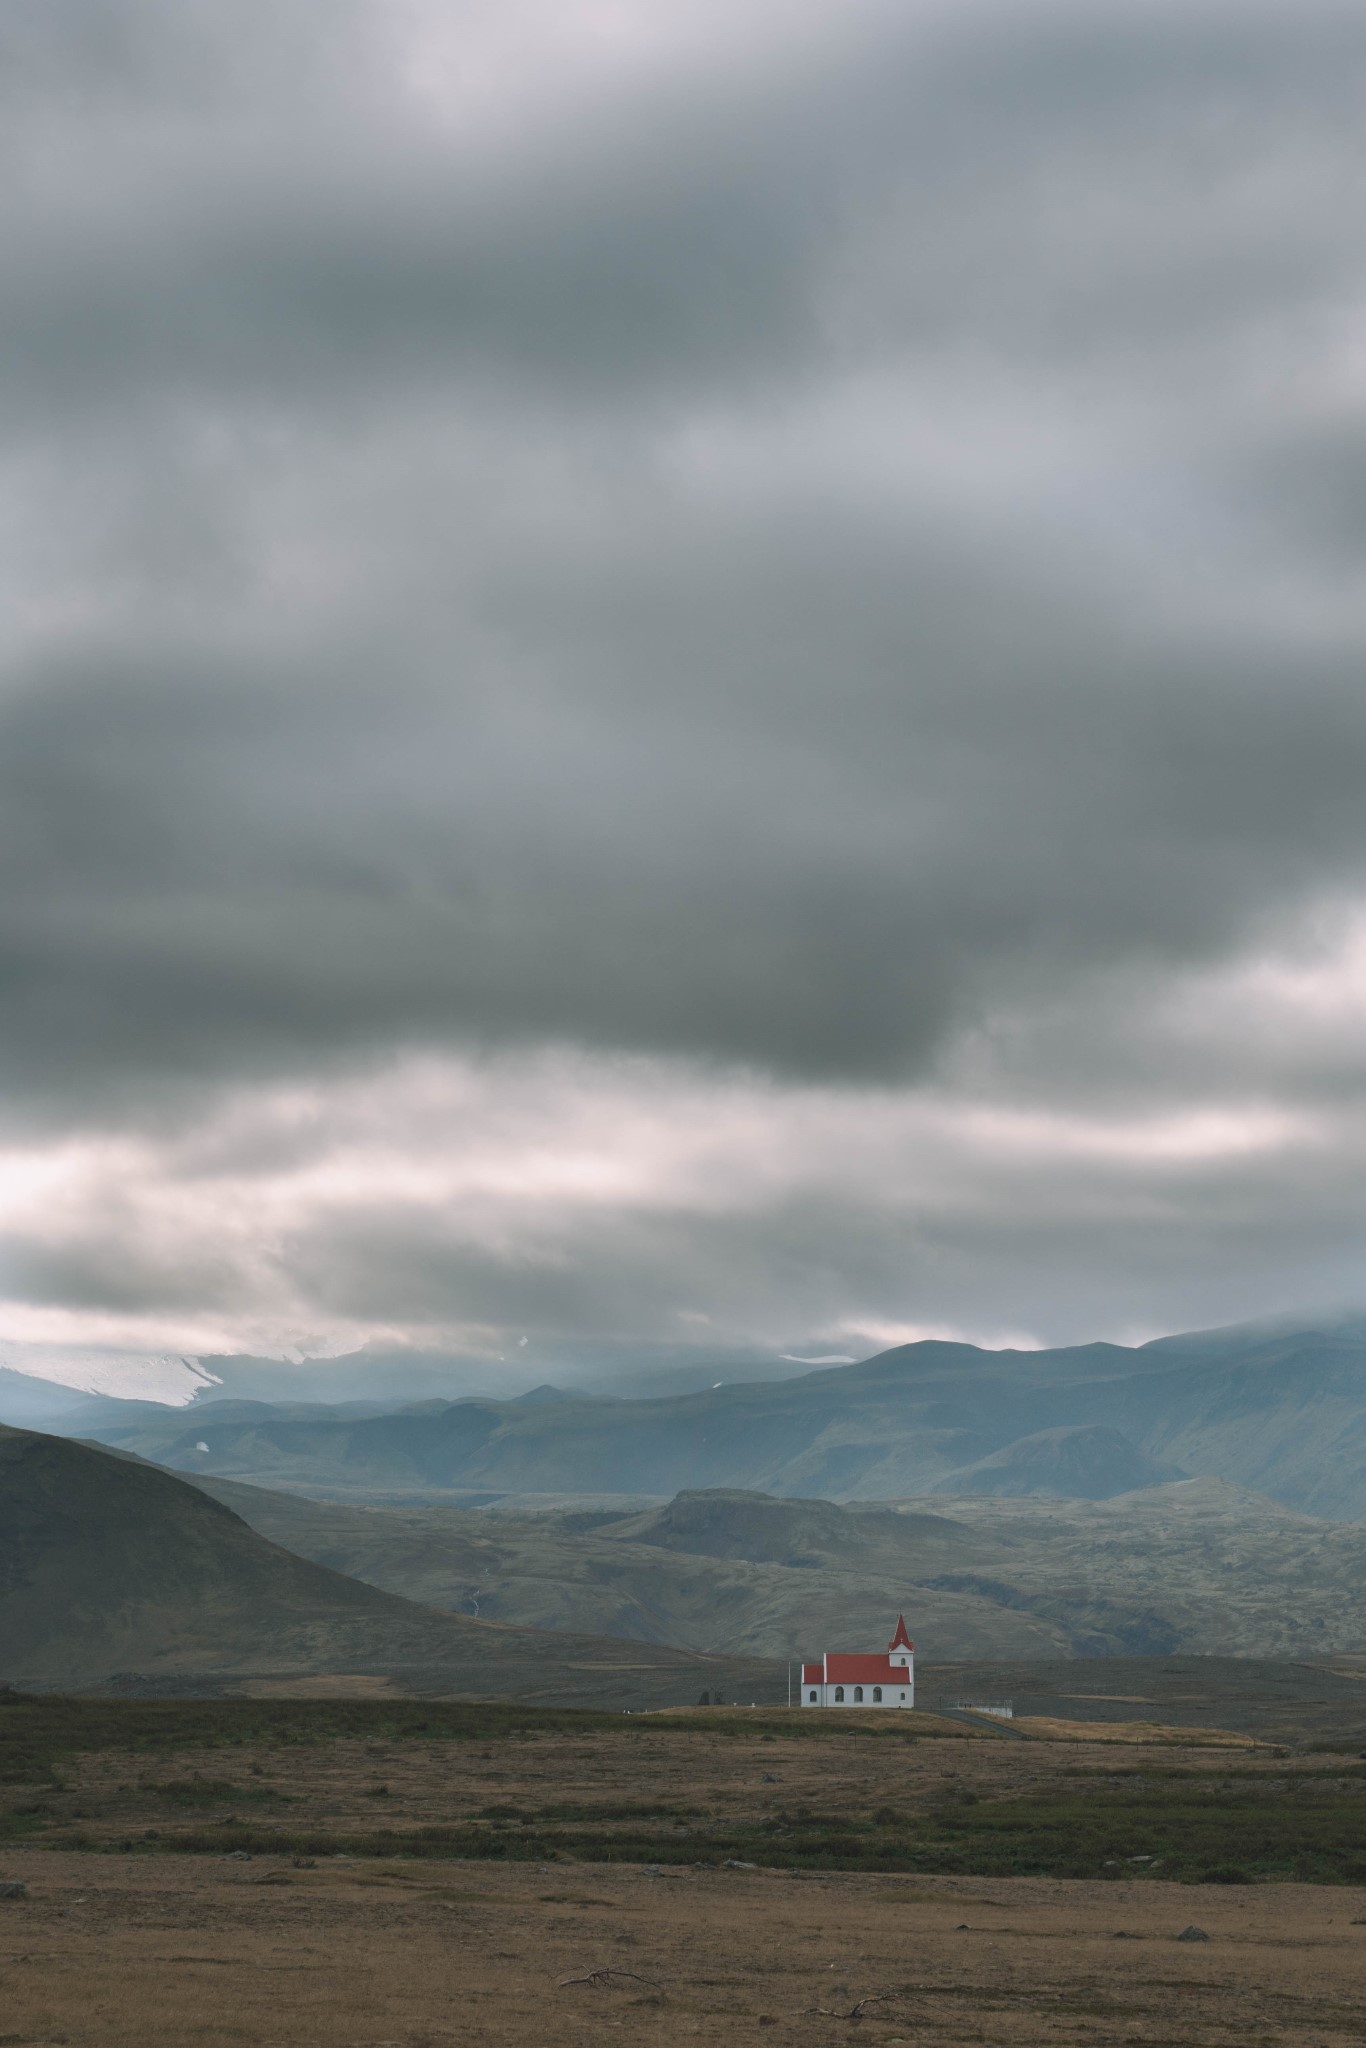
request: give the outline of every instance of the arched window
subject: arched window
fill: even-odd
[[[854,1690],[854,1699],[855,1703],[862,1703],[864,1697],[863,1686],[856,1686]]]
[[[817,1692],[813,1689],[809,1695],[809,1701],[812,1705],[817,1703]]]
[[[845,1694],[843,1686],[836,1686],[834,1694],[835,1703],[844,1703]]]
[[[907,1693],[903,1690],[900,1694],[901,1701],[905,1701],[907,1697]]]
[[[873,1702],[879,1704],[882,1702],[883,1695],[881,1686],[875,1686],[873,1689]]]

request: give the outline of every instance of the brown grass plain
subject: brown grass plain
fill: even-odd
[[[535,2042],[575,2048],[606,2038],[656,2047],[678,2039],[816,2047],[853,2040],[887,2048],[1032,2048],[1045,2043],[1347,2048],[1366,2036],[1366,1892],[1290,1885],[1236,1890],[1159,1884],[902,1878],[697,1869],[658,1874],[622,1865],[403,1868],[367,1860],[296,1870],[290,1864],[32,1851],[6,1860],[31,1893],[0,1908],[0,2040],[10,2048],[266,2048],[435,2048],[448,2042],[500,2048]],[[1199,1945],[1176,1939],[1194,1921],[1211,1937]]]
[[[0,1878],[24,1881],[26,1897],[0,1900],[0,2048],[510,2048],[535,2042],[573,2048],[607,2039],[656,2048],[675,2041],[928,2048],[1263,2048],[1357,2048],[1366,2037],[1366,1884],[1176,1884],[1121,1867],[1113,1877],[955,1876],[611,1860],[630,1813],[653,1812],[661,1835],[695,1815],[763,1816],[816,1805],[858,1821],[889,1802],[913,1819],[967,1796],[982,1802],[1102,1790],[1125,1765],[1123,1743],[1010,1741],[923,1721],[910,1731],[785,1733],[781,1715],[655,1716],[649,1732],[568,1727],[501,1741],[331,1740],[305,1745],[95,1751],[63,1758],[55,1785],[3,1787],[10,1818],[38,1830],[0,1848]],[[350,1855],[259,1846],[250,1854],[166,1852],[249,1817],[259,1837],[275,1825],[345,1842],[377,1824],[400,1833],[463,1821],[506,1832],[511,1859]],[[1192,1782],[1213,1770],[1269,1787],[1344,1769],[1343,1759],[1164,1745],[1160,1770]],[[586,1845],[581,1853],[513,1861],[524,1809],[581,1813]],[[1193,1922],[1209,1941],[1177,1938]]]

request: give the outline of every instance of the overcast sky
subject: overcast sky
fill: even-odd
[[[355,1345],[376,1337],[502,1352],[567,1336],[866,1351],[923,1331],[1032,1342],[1147,1334],[1366,1295],[1366,12],[1307,0],[5,0],[0,34],[0,1359],[40,1346],[195,1351]]]

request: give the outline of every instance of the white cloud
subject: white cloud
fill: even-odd
[[[1353,1117],[1302,1096],[1276,1100],[1287,1003],[1359,1050],[1360,936],[1353,924],[1332,959],[1254,958],[1194,976],[1180,999],[1164,986],[1139,1030],[1164,1034],[1173,1066],[1111,1100],[1022,1103],[1010,1065],[989,1073],[981,1059],[909,1087],[790,1084],[683,1062],[563,1051],[482,1057],[424,1054],[304,1086],[236,1088],[205,1112],[147,1134],[0,1154],[5,1265],[21,1282],[0,1314],[10,1335],[32,1341],[190,1352],[331,1353],[375,1341],[495,1350],[561,1331],[643,1339],[680,1320],[715,1343],[809,1341],[792,1356],[809,1363],[934,1334],[1027,1346],[1147,1326],[1132,1291],[1174,1286],[1192,1322],[1232,1309],[1234,1275],[1247,1310],[1279,1308],[1309,1286],[1322,1299],[1351,1297],[1359,1265],[1353,1218],[1366,1210],[1366,1087]],[[1097,1068],[1121,1068],[1134,1016],[1099,1003],[1090,1017],[1067,1016],[1066,1031],[1089,1030]],[[1067,1055],[1033,1043],[1045,1073]],[[65,1290],[67,1306],[45,1304],[44,1288]]]

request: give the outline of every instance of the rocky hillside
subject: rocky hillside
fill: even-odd
[[[228,1481],[200,1480],[274,1541],[375,1584],[429,1603],[544,1628],[565,1628],[737,1653],[784,1656],[883,1643],[897,1609],[905,1609],[925,1660],[1194,1653],[1288,1657],[1366,1651],[1366,1529],[1316,1520],[1216,1481],[1182,1481],[1100,1503],[976,1497],[877,1505],[788,1500],[725,1490],[685,1494],[646,1510],[563,1510],[535,1515],[450,1508],[381,1508],[305,1500]]]

